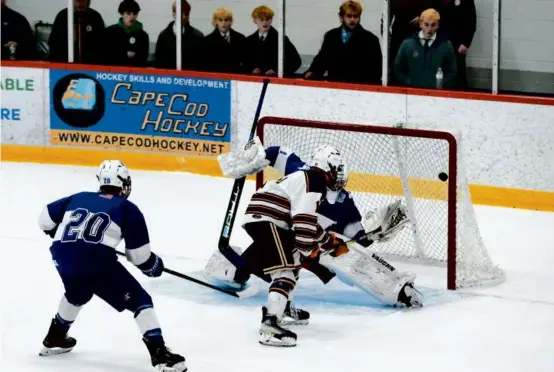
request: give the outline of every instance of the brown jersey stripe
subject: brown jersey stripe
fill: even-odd
[[[299,233],[296,229],[295,231],[295,236],[298,237],[306,239],[311,239],[315,241],[317,241],[316,236],[315,236],[312,234],[308,234],[300,232]]]
[[[298,241],[296,238],[295,240],[295,246],[300,250],[305,251],[314,249],[319,245],[315,242],[308,242]]]
[[[319,236],[319,235],[316,231],[299,227],[295,227],[295,229],[294,229],[297,236],[299,236],[307,238],[311,238],[313,239]]]
[[[254,201],[259,201],[271,203],[290,210],[290,201],[287,199],[278,195],[270,193],[257,193],[252,196],[251,200]]]
[[[296,223],[303,223],[311,225],[318,225],[318,217],[314,215],[304,214],[295,214],[292,219]]]

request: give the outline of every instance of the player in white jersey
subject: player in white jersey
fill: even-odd
[[[115,249],[124,238],[127,259],[149,277],[160,277],[164,268],[163,260],[151,251],[148,231],[144,217],[138,207],[127,199],[131,191],[131,179],[128,169],[121,161],[111,160],[102,162],[97,176],[99,184],[99,192],[82,192],[57,200],[44,207],[39,219],[39,227],[53,239],[51,250],[52,258],[63,283],[65,291],[56,314],[45,337],[40,355],[45,356],[69,352],[76,344],[76,340],[66,335],[82,308],[95,295],[102,299],[118,312],[128,310],[132,313],[151,357],[152,366],[159,372],[183,372],[187,370],[184,357],[171,352],[165,345],[160,325],[155,314],[152,298],[118,260]]]
[[[348,251],[344,241],[325,231],[318,223],[318,211],[322,198],[326,196],[327,188],[335,185],[345,166],[339,150],[331,149],[325,157],[317,158],[312,162],[310,169],[296,172],[275,181],[269,181],[253,195],[247,208],[242,225],[253,241],[242,255],[245,260],[248,271],[260,277],[269,277],[271,281],[269,290],[267,307],[262,308],[262,319],[259,342],[264,345],[273,346],[295,346],[297,337],[295,333],[282,327],[278,322],[283,316],[289,297],[294,289],[303,257],[317,256],[321,250],[334,256],[340,256]]]

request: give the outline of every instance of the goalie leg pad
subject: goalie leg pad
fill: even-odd
[[[334,258],[328,255],[321,256],[321,263],[333,270],[342,273],[338,277],[347,284],[355,286],[375,297],[385,304],[391,306],[397,304],[399,295],[404,286],[408,283],[414,283],[415,275],[404,273],[399,273],[392,265],[382,258],[375,254],[369,253],[363,254],[352,249],[349,254]]]
[[[245,283],[239,283],[235,281],[236,267],[230,262],[217,250],[216,250],[209,259],[204,269],[204,273],[207,279],[217,282],[218,285],[226,286],[235,289],[240,289]],[[241,248],[231,246],[232,249],[239,254],[241,254]]]

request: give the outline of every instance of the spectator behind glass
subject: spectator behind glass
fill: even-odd
[[[440,0],[390,0],[390,16],[391,28],[389,52],[389,67],[392,72],[394,69],[394,61],[401,44],[405,39],[420,30],[419,23],[419,15],[425,10],[431,8],[435,8]],[[397,81],[394,74],[391,73],[391,84],[395,84]]]
[[[330,30],[325,34],[322,46],[308,70],[303,76],[307,79],[321,79],[326,71],[328,75],[327,79],[332,81],[381,85],[382,67],[382,55],[379,40],[375,35],[363,28],[360,24],[362,9],[360,3],[353,1],[346,1],[339,7],[339,15],[341,26]]]
[[[2,50],[1,55],[1,60],[31,60],[35,59],[36,55],[35,41],[33,31],[27,19],[21,14],[6,6],[6,0],[1,0],[1,8],[2,12],[1,17],[2,24],[1,31]]]
[[[91,0],[74,0],[74,63],[96,64],[101,61],[102,44],[105,27],[104,21],[99,13],[90,7]],[[58,13],[55,19],[49,39],[49,59],[54,62],[68,62],[68,35],[67,31],[68,9],[66,8]]]
[[[123,0],[119,6],[118,11],[121,16],[117,24],[111,26],[106,29],[104,40],[105,51],[103,51],[104,55],[104,64],[108,65],[119,66],[144,67],[147,65],[149,49],[149,36],[143,29],[142,23],[136,20],[141,9],[138,3],[134,0]]]
[[[204,37],[203,33],[190,25],[190,19],[191,5],[185,0],[181,0],[182,15],[182,69],[187,70],[199,70],[201,67],[202,55],[201,57],[203,39]],[[176,22],[172,21],[168,25],[160,34],[156,43],[155,56],[155,66],[159,68],[172,69],[176,69],[176,31]],[[172,5],[172,11],[174,20],[176,16],[176,2],[174,1]]]
[[[246,38],[245,54],[244,61],[246,73],[257,75],[278,76],[278,33],[276,29],[272,27],[272,21],[274,14],[273,10],[267,6],[263,5],[255,8],[252,13],[253,22],[257,25],[258,30]],[[301,59],[297,50],[288,37],[285,36],[284,49],[284,76],[292,76],[301,65]]]
[[[476,31],[477,15],[474,0],[439,0],[441,4],[438,9],[441,15],[441,30],[451,42],[454,48],[456,54],[458,75],[456,81],[456,88],[463,89],[467,89],[468,85],[466,67],[466,57]]]
[[[231,28],[233,21],[233,15],[231,10],[226,8],[219,8],[213,13],[212,20],[212,24],[215,30],[204,38],[204,56],[205,60],[203,67],[206,71],[228,73],[239,73],[244,72],[243,65],[244,48],[246,39],[244,35]]]
[[[421,31],[404,40],[395,59],[395,72],[400,82],[404,85],[414,87],[431,89],[437,87],[437,74],[440,68],[443,74],[442,85],[445,88],[452,88],[456,75],[456,57],[451,43],[437,32],[439,27],[440,17],[439,13],[434,9],[427,9],[421,15],[419,20]]]

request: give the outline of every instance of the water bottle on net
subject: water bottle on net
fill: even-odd
[[[442,68],[439,67],[436,74],[436,89],[443,89],[443,84],[444,74]]]

